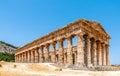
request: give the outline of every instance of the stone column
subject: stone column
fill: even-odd
[[[22,64],[24,61],[23,57],[24,58],[23,56],[25,55],[22,53],[21,52],[22,58]]]
[[[105,45],[106,44],[102,43],[102,65],[105,65],[105,61],[104,63],[105,57]]]
[[[51,58],[53,63],[56,63],[56,54],[55,43],[53,41],[52,46],[52,54]]]
[[[35,49],[33,49],[33,63],[35,63]]]
[[[17,61],[19,64],[19,53],[17,56]]]
[[[90,39],[91,38],[87,37],[87,64],[88,68],[90,66],[92,66],[91,61],[91,54],[90,56],[91,52],[90,50],[91,46],[90,43]]]
[[[97,64],[97,54],[96,50],[97,52],[96,48],[97,50],[96,44],[96,40],[94,40],[93,43],[93,49],[94,53],[93,51],[94,55],[93,53],[94,57],[93,55],[94,59],[93,65],[96,66]]]
[[[77,64],[81,67],[83,67],[85,65],[84,62],[84,49],[83,38],[83,34],[78,34],[78,38],[77,51]]]
[[[29,50],[28,58],[29,62],[30,64],[31,62],[31,50]]]
[[[20,52],[20,63],[22,63],[22,56]]]
[[[19,62],[21,62],[21,54],[19,54]]]
[[[18,54],[18,58],[19,58],[18,62],[20,63],[20,54]]]
[[[24,52],[24,63],[26,63],[26,52]]]
[[[27,63],[27,52],[25,50],[25,63]]]
[[[23,63],[25,63],[25,53],[23,51]]]
[[[103,44],[103,64],[105,67],[106,63],[106,55],[105,44]]]
[[[26,63],[28,63],[28,52],[27,51],[25,52],[26,58]]]
[[[18,54],[18,62],[20,62],[20,54]]]
[[[46,48],[45,57],[45,62],[49,62],[49,45],[46,45],[45,48]]]
[[[31,63],[33,63],[33,50],[31,50]]]
[[[75,64],[77,64],[77,52],[75,52]]]
[[[109,49],[109,45],[106,45],[106,65],[109,66],[110,64],[110,60]]]
[[[99,63],[102,67],[102,43],[100,41],[99,52]]]
[[[39,60],[42,64],[44,62],[43,59],[44,58],[43,53],[43,46],[40,46],[40,52],[39,56],[40,54],[39,58],[40,56]]]
[[[104,43],[104,51],[103,49],[104,53],[104,66],[106,66],[106,47]]]
[[[63,44],[63,40],[59,40],[59,55],[58,56],[60,65],[62,65],[64,62],[64,57]]]
[[[68,47],[67,54],[67,58],[68,56],[67,61],[70,66],[71,65],[73,64],[73,60],[72,53],[72,37],[69,37],[68,40],[68,44],[67,49]]]
[[[28,51],[27,54],[27,59],[28,57],[27,61],[29,64],[30,60],[30,51]]]
[[[22,57],[22,64],[24,61],[24,53],[23,51],[21,55]]]
[[[38,58],[39,54],[38,49],[37,47],[35,50],[35,63],[38,63]]]
[[[68,62],[67,57],[67,53],[64,53],[64,64],[67,64],[67,60]]]

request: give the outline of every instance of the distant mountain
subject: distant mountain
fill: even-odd
[[[14,50],[18,49],[17,48],[17,47],[5,42],[1,41],[0,42],[0,52],[2,53],[6,52],[7,53],[14,54]]]

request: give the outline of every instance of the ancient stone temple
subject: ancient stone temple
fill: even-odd
[[[57,63],[61,65],[63,64],[72,65],[77,65],[94,66],[103,66],[110,65],[109,44],[110,37],[107,33],[103,28],[100,23],[93,21],[92,21],[81,19],[77,21],[69,24],[66,26],[48,34],[47,35],[40,38],[30,43],[29,43],[22,47],[18,48],[15,52],[15,62],[22,63]],[[76,36],[77,38],[77,46],[73,46],[73,40],[71,39]],[[66,38],[67,40],[67,48],[64,48],[63,42]],[[57,42],[59,47],[57,51],[56,46]],[[49,48],[51,45],[52,49],[50,50]]]

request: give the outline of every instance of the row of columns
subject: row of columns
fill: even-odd
[[[52,47],[51,56],[49,50],[49,46],[47,45],[45,45],[46,50],[44,54],[43,50],[43,46],[38,47],[34,49],[27,51],[21,53],[16,55],[15,58],[16,56],[16,62],[20,62],[35,63],[42,62],[40,63],[45,62],[50,62],[62,64],[68,64],[72,65],[73,63],[73,55],[72,46],[73,48],[72,43],[72,37],[69,37],[68,39],[67,54],[67,56],[64,52],[63,44],[63,40],[62,39],[58,41],[59,45],[59,50],[57,55],[56,52],[57,54],[55,47],[55,43],[52,43]],[[78,36],[77,49],[75,56],[75,64],[84,65],[90,66],[105,65],[110,65],[109,56],[109,46],[104,43],[102,43],[99,41],[93,40],[95,41],[91,42],[89,37],[86,38],[87,43],[86,44],[85,46],[83,40],[83,36],[84,35],[80,34]],[[85,56],[85,52],[86,52],[86,58]],[[87,49],[86,51],[84,49],[86,48]],[[41,49],[40,50],[40,51],[37,50]],[[86,46],[88,47],[85,47]]]

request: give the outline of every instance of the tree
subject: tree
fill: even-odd
[[[6,53],[7,52],[3,53],[0,53],[0,61],[1,61],[14,62],[15,61],[15,57],[14,54]]]

